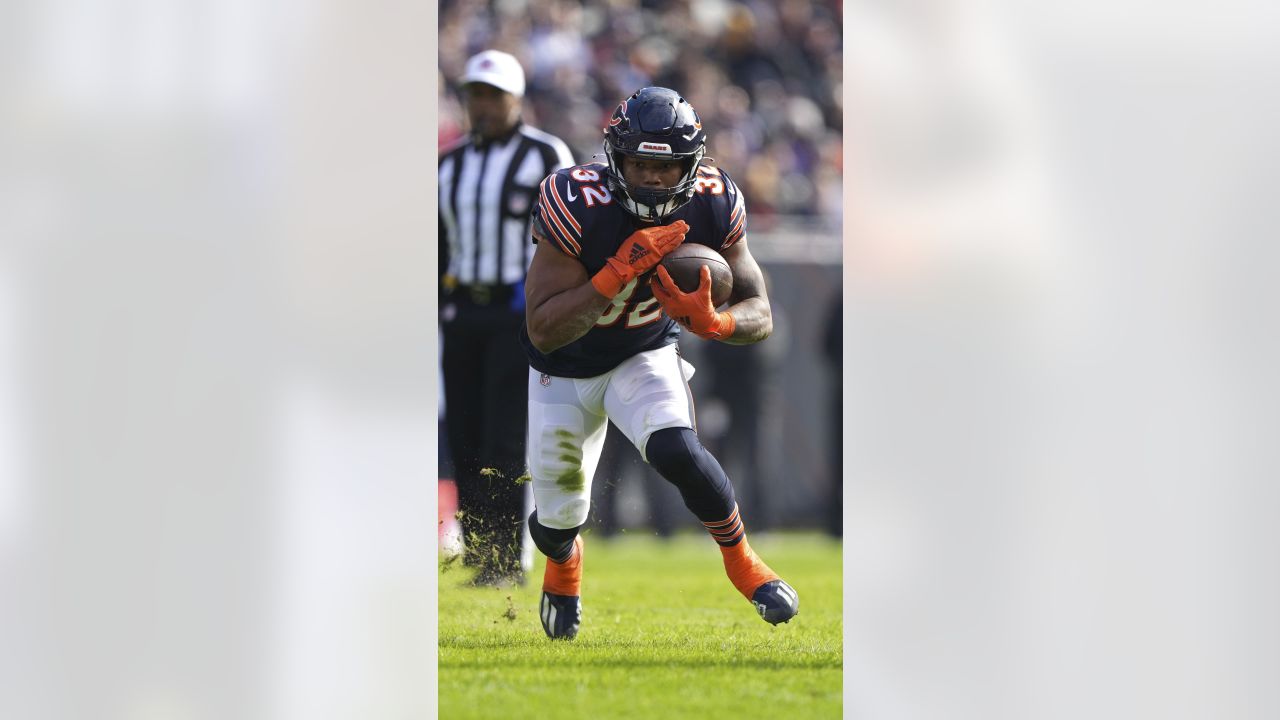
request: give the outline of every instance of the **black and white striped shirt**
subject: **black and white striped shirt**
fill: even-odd
[[[509,136],[479,145],[470,138],[441,153],[439,167],[439,222],[441,242],[448,242],[448,272],[462,285],[509,285],[523,281],[535,247],[529,241],[530,211],[541,181],[549,174],[574,164],[569,148],[557,137],[520,123]]]

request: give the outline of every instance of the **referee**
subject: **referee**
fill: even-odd
[[[471,134],[457,145],[441,151],[439,167],[439,227],[441,240],[441,321],[446,430],[457,483],[466,564],[480,567],[475,584],[496,585],[523,582],[521,556],[526,489],[515,481],[524,474],[528,365],[517,335],[524,315],[523,280],[535,246],[528,241],[530,210],[541,179],[574,162],[562,140],[520,122],[525,77],[519,62],[509,54],[489,49],[468,59],[460,85]]]

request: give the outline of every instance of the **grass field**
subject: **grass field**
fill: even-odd
[[[777,534],[752,538],[752,546],[800,593],[800,614],[789,623],[773,627],[764,622],[725,578],[718,549],[706,535],[686,535],[669,541],[634,535],[605,540],[585,534],[582,630],[573,642],[547,640],[537,617],[543,559],[540,555],[527,587],[507,589],[465,587],[472,573],[458,564],[442,563],[439,578],[439,717],[453,720],[535,718],[543,720],[769,717],[796,719],[841,717],[842,687],[841,550],[837,541],[815,534]]]

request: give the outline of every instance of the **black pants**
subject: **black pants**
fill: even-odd
[[[516,481],[524,474],[528,363],[517,336],[524,313],[510,309],[507,303],[477,306],[469,301],[444,301],[457,311],[451,319],[442,319],[444,391],[447,433],[455,471],[467,564],[479,566],[501,574],[515,574],[519,569],[525,488]]]

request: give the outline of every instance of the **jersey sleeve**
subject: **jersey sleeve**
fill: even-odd
[[[539,238],[545,238],[553,242],[558,249],[573,257],[577,258],[581,256],[582,228],[566,198],[569,191],[569,180],[564,171],[559,171],[547,176],[540,185],[538,195],[532,211],[533,242],[537,242]]]
[[[746,212],[743,194],[727,173],[717,167],[709,165],[701,165],[698,170],[698,191],[709,205],[712,214],[714,231],[708,244],[716,243],[713,247],[723,250],[733,245],[746,235]]]
[[[726,249],[745,237],[747,216],[744,196],[738,187],[726,173],[720,170],[720,178],[724,185],[726,205],[728,212],[726,223],[726,230],[720,250]]]

